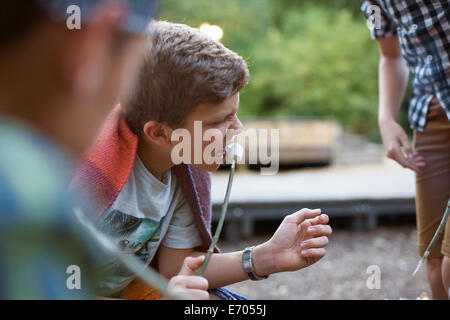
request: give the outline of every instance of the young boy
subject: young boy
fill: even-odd
[[[89,285],[92,278],[89,249],[94,246],[86,238],[77,222],[73,217],[73,196],[66,191],[72,171],[72,162],[90,143],[103,120],[117,101],[119,93],[135,75],[136,64],[142,57],[145,31],[154,13],[154,1],[132,1],[122,2],[99,0],[41,0],[3,1],[0,12],[0,299],[59,299],[92,298],[94,293]],[[76,4],[81,12],[81,30],[69,30],[65,21],[71,16],[66,12]]]
[[[209,129],[215,132],[215,138],[227,145],[227,132],[238,133],[243,127],[237,116],[240,90],[248,83],[248,69],[242,58],[219,43],[197,30],[184,25],[162,22],[153,23],[149,36],[148,50],[138,83],[132,94],[110,116],[96,143],[87,156],[74,183],[90,191],[100,200],[101,206],[98,210],[100,216],[99,225],[102,230],[116,238],[118,244],[126,252],[137,254],[144,261],[157,267],[163,276],[170,278],[179,270],[184,259],[189,256],[204,256],[211,242],[210,222],[211,214],[210,191],[210,171],[217,170],[220,161],[176,164],[172,152],[179,142],[172,139],[174,132],[188,133],[191,159],[202,158],[208,145],[201,140],[194,142],[199,123],[203,132]],[[212,294],[224,299],[242,298],[220,287],[249,279],[257,280],[265,278],[272,273],[297,270],[309,266],[323,257],[331,230],[327,217],[318,210],[304,209],[286,217],[272,238],[265,243],[244,251],[221,254],[216,250],[209,263],[205,275],[211,289]],[[136,275],[121,271],[112,263],[103,272],[111,276],[102,283],[106,291],[125,298],[146,298],[147,293],[140,284],[132,281]],[[211,155],[219,159],[223,156],[223,149]]]
[[[450,4],[448,0],[424,1],[383,1],[372,0],[363,2],[362,11],[366,16],[375,18],[371,36],[377,39],[381,55],[379,68],[380,78],[379,94],[380,98],[379,113],[379,125],[382,138],[388,157],[396,161],[402,166],[416,171],[416,202],[419,254],[423,255],[435,232],[443,215],[450,196],[450,16]],[[433,299],[448,299],[450,284],[450,223],[447,223],[445,232],[429,255],[427,262],[427,276]],[[413,90],[408,112],[410,125],[414,132],[414,153],[404,130],[396,121],[407,84],[409,71],[414,72]]]

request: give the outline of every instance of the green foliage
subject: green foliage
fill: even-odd
[[[352,19],[350,13],[345,10],[329,11],[315,7],[308,7],[301,11],[287,11],[280,29],[273,29],[267,36],[266,40],[255,44],[255,56],[251,61],[251,82],[241,101],[247,114],[324,118],[337,119],[354,132],[367,134],[373,137],[377,134],[376,125],[377,103],[377,70],[378,52],[376,46],[370,39],[365,24]]]
[[[375,140],[379,139],[377,124],[378,60],[378,49],[375,41],[371,40],[364,17],[358,13],[360,1],[337,0],[333,1],[255,0],[165,0],[161,18],[171,21],[184,23],[196,27],[205,22],[219,25],[224,31],[223,43],[244,57],[249,65],[251,76],[249,84],[241,94],[240,117],[321,118],[336,119],[350,131],[365,134]]]
[[[267,30],[271,24],[271,8],[273,0],[172,0],[165,0],[163,3],[163,10],[161,18],[173,22],[178,22],[187,24],[194,27],[198,27],[201,23],[206,22],[218,25],[224,30],[224,37],[221,41],[229,48],[243,55],[248,52],[252,52],[252,47],[255,40],[263,38]]]

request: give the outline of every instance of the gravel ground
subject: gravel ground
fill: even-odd
[[[414,278],[411,275],[418,261],[416,229],[410,226],[382,227],[370,232],[359,233],[343,230],[335,230],[330,239],[326,257],[311,267],[302,270],[271,275],[269,279],[257,282],[247,281],[232,285],[227,288],[246,296],[250,299],[290,299],[294,300],[339,299],[415,299],[421,296],[430,295],[424,268],[422,268]],[[223,242],[219,244],[223,252],[241,250],[247,246],[259,244],[270,238],[269,236],[259,236],[235,245],[231,245]],[[367,268],[372,265],[379,266],[381,273],[381,289],[369,289],[366,283],[371,274],[367,273]]]

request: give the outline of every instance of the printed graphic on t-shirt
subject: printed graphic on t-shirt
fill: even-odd
[[[138,218],[122,212],[118,210],[113,210],[106,215],[98,224],[98,228],[107,235],[111,237],[123,253],[136,255],[147,266],[150,259],[154,256],[159,244],[161,227],[164,217],[159,222],[146,218]],[[109,290],[117,288],[121,284],[126,284],[133,279],[134,275],[117,260],[105,264],[101,268],[102,279],[100,286],[100,290]]]

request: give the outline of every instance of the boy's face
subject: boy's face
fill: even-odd
[[[233,137],[242,131],[243,126],[237,115],[239,107],[239,92],[218,104],[205,103],[198,106],[187,117],[182,128],[189,131],[191,139],[191,165],[202,170],[213,171],[217,170],[225,157],[225,147],[231,143]],[[173,146],[178,142],[172,142]]]

